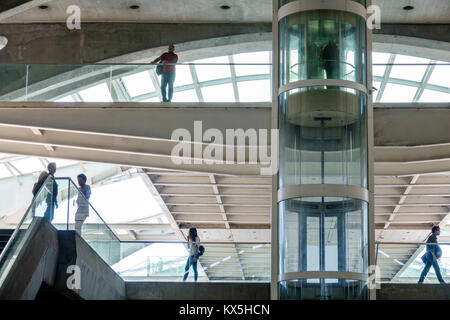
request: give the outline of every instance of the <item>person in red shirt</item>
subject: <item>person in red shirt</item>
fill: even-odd
[[[173,87],[175,79],[175,65],[178,60],[178,56],[174,53],[175,49],[174,45],[169,45],[168,52],[163,53],[161,56],[151,62],[151,64],[156,64],[154,63],[160,62],[164,65],[162,70],[161,79],[161,91],[163,102],[171,102],[173,95]],[[165,94],[168,86],[168,96]]]

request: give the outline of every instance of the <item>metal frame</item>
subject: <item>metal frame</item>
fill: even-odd
[[[279,295],[278,284],[278,241],[278,203],[277,199],[278,185],[278,172],[272,176],[272,196],[271,219],[271,244],[272,242],[271,251],[271,282],[270,295],[272,300],[277,300]],[[279,68],[278,59],[279,61],[279,26],[277,16],[278,18],[278,8],[279,0],[272,0],[273,11],[272,34],[273,41],[272,42],[272,129],[279,130],[278,117],[278,110]]]
[[[373,108],[372,90],[373,86],[372,63],[372,31],[366,26],[366,59],[367,63],[366,68],[366,83],[370,93],[366,102],[367,114],[367,166],[368,188],[369,193],[368,212],[368,259],[369,266],[376,265],[375,231],[375,210],[374,187],[374,161],[375,157],[374,148]],[[376,300],[376,288],[369,289],[369,300]],[[366,0],[366,6],[368,7],[372,4],[372,0]]]
[[[298,88],[318,86],[336,86],[350,88],[363,92],[367,95],[368,92],[367,87],[354,81],[335,79],[311,79],[309,80],[301,80],[289,83],[282,86],[278,91],[279,95],[285,92]]]
[[[360,16],[366,20],[367,18],[366,8],[362,5],[352,0],[345,0],[323,1],[298,0],[293,2],[288,3],[278,9],[278,21],[285,17],[293,14],[299,12],[309,11],[316,10],[331,10],[342,11],[352,13]]]
[[[278,190],[278,202],[286,200],[295,198],[314,197],[338,197],[351,198],[369,202],[369,191],[366,189],[359,186],[350,185],[328,184],[303,184],[299,185],[286,186]]]
[[[277,281],[283,281],[305,279],[337,279],[356,280],[360,280],[362,281],[367,280],[368,276],[364,274],[355,272],[337,271],[305,271],[301,272],[292,272],[280,274]]]

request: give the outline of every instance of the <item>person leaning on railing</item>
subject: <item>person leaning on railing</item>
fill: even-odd
[[[431,266],[433,266],[434,269],[439,282],[442,284],[446,284],[442,277],[439,266],[438,261],[442,254],[442,251],[438,244],[437,238],[440,234],[440,230],[439,226],[433,226],[432,230],[432,234],[427,239],[426,243],[430,243],[431,244],[426,246],[426,252],[421,258],[425,265],[425,266],[420,276],[418,283],[422,284]]]
[[[175,78],[176,64],[178,60],[178,55],[174,53],[175,49],[174,45],[169,45],[168,52],[163,53],[163,54],[151,62],[149,64],[154,64],[160,62],[156,70],[158,75],[161,75],[161,91],[163,102],[171,102],[173,95],[173,89]],[[166,87],[168,87],[168,97],[166,94]]]
[[[58,192],[58,185],[54,179],[54,175],[56,171],[56,163],[52,162],[47,165],[48,172],[44,171],[39,175],[38,181],[34,185],[32,191],[34,201],[37,195],[38,195],[40,190],[43,186],[48,177],[51,176],[53,181],[52,191],[50,189],[47,195],[46,200],[47,207],[44,213],[44,218],[51,222],[54,216],[54,207],[58,208],[57,198]],[[35,208],[33,208],[34,213]]]

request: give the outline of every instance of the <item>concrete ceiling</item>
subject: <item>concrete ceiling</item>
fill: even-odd
[[[272,13],[272,0],[197,0],[193,1],[179,0],[154,0],[150,1],[136,0],[67,0],[49,1],[35,0],[31,1],[15,0],[20,6],[0,16],[0,21],[8,23],[64,22],[68,16],[66,12],[67,7],[75,4],[81,8],[82,21],[87,22],[170,22],[183,23],[206,22],[270,22]],[[373,3],[381,8],[381,17],[383,23],[450,23],[450,2],[446,0],[429,0],[425,1],[419,0],[374,0]],[[38,8],[43,2],[50,7],[44,10]],[[413,6],[413,10],[406,11],[401,8],[408,5]],[[139,9],[133,10],[128,7],[135,4],[140,5]],[[219,7],[224,4],[229,5],[230,9],[224,10]]]

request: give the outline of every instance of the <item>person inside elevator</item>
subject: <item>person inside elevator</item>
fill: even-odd
[[[45,182],[50,175],[52,179],[52,188],[48,192],[46,198],[46,202],[47,206],[44,214],[44,218],[51,222],[54,216],[54,207],[58,208],[57,198],[58,192],[58,185],[54,179],[54,175],[56,172],[56,163],[52,162],[47,165],[48,172],[44,171],[40,174],[37,182],[33,186],[32,192],[34,199],[38,195]],[[33,212],[35,209],[33,207]]]
[[[420,276],[418,283],[422,284],[431,266],[433,266],[438,280],[441,284],[446,284],[442,277],[439,266],[438,261],[442,254],[442,251],[438,244],[438,240],[437,238],[440,234],[440,230],[439,226],[433,226],[431,231],[432,233],[425,242],[430,244],[426,246],[426,251],[422,258],[423,263],[424,262],[425,266]]]
[[[188,277],[189,273],[190,266],[192,266],[194,273],[194,280],[197,281],[198,277],[197,265],[197,261],[200,255],[199,249],[200,245],[200,238],[198,237],[197,230],[196,228],[190,228],[189,230],[189,234],[187,239],[188,241],[188,245],[189,255],[186,263],[184,276],[182,281],[186,281],[187,277]]]
[[[173,89],[175,78],[176,64],[178,60],[178,55],[174,53],[175,49],[174,45],[169,45],[168,52],[163,53],[163,54],[151,62],[150,64],[155,64],[159,62],[162,68],[161,73],[161,93],[163,102],[171,102],[173,95]],[[159,73],[159,68],[157,68],[157,73]]]
[[[75,231],[81,235],[81,229],[83,224],[85,220],[89,215],[89,199],[91,195],[91,190],[90,186],[86,184],[87,178],[85,174],[79,174],[77,177],[78,182],[81,193],[79,193],[76,201],[78,206],[77,210],[75,214]]]
[[[335,41],[331,40],[320,49],[319,58],[326,73],[326,79],[339,79],[339,49]]]

